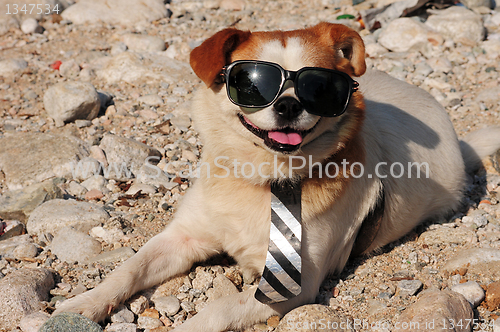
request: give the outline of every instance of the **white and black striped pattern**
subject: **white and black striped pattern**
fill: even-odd
[[[255,295],[256,299],[265,304],[270,304],[285,301],[298,295],[301,291],[301,237],[302,233],[301,224],[301,194],[300,185],[283,184],[271,186],[271,219],[270,238],[265,267],[257,290]]]

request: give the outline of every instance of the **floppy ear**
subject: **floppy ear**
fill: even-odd
[[[341,56],[349,61],[348,67],[354,76],[360,76],[364,74],[366,70],[365,55],[365,47],[362,39],[358,33],[345,25],[322,22],[312,28],[319,35],[322,42],[326,43],[336,51]]]
[[[213,36],[204,41],[201,45],[192,50],[190,57],[190,64],[196,75],[210,88],[215,82],[222,68],[230,62],[230,53],[239,45],[245,41],[250,37],[251,32],[238,30],[233,28],[227,28],[217,33]]]

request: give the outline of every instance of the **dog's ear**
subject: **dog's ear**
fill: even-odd
[[[366,70],[365,55],[365,47],[362,39],[358,33],[345,25],[322,22],[312,28],[320,36],[320,40],[332,48],[341,56],[350,62],[345,64],[350,68],[345,68],[346,70],[351,72],[352,75],[356,76],[360,76],[364,74]],[[344,67],[341,63],[340,67]]]
[[[252,33],[248,31],[244,31],[232,28],[227,28],[217,33],[213,36],[204,41],[201,45],[192,50],[190,57],[190,64],[196,75],[210,88],[215,82],[222,68],[230,62],[230,53],[239,45],[248,39]]]

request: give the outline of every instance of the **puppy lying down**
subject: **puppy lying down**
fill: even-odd
[[[234,258],[243,270],[245,281],[261,280],[248,290],[216,300],[174,331],[211,332],[243,328],[277,314],[281,315],[298,306],[313,302],[326,275],[341,271],[350,256],[368,253],[403,236],[425,219],[443,215],[458,207],[467,174],[480,165],[481,158],[496,151],[500,146],[500,128],[478,130],[459,142],[445,111],[437,101],[425,91],[377,71],[366,71],[364,44],[356,32],[343,25],[322,23],[313,27],[291,31],[252,32],[230,29],[221,30],[192,51],[190,62],[194,71],[206,86],[196,93],[193,103],[193,119],[204,144],[201,162],[201,176],[187,192],[173,220],[164,231],[156,236],[94,289],[64,302],[56,313],[66,311],[77,312],[97,321],[102,320],[119,304],[135,293],[160,283],[175,275],[187,272],[193,264],[225,251]]]

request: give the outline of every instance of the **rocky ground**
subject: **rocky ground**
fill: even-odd
[[[189,51],[215,32],[227,26],[255,30],[303,28],[323,20],[344,23],[358,30],[367,44],[367,64],[429,91],[447,110],[459,136],[481,127],[500,124],[500,12],[491,2],[465,2],[471,9],[456,5],[444,11],[423,12],[417,17],[380,19],[382,28],[370,31],[357,19],[361,13],[368,26],[367,9],[385,5],[380,1],[367,1],[355,6],[337,1],[272,1],[214,0],[200,1],[114,0],[103,1],[81,0],[74,5],[72,1],[32,2],[48,4],[50,9],[69,9],[46,16],[5,14],[29,2],[0,0],[0,211],[0,331],[37,331],[60,302],[97,285],[103,278],[169,223],[180,199],[192,183],[185,173],[195,168],[203,146],[191,124],[188,107],[192,91],[201,85],[188,66]],[[308,322],[352,322],[344,330],[369,331],[393,331],[410,330],[409,322],[421,322],[416,330],[447,329],[459,331],[500,331],[500,220],[498,154],[485,161],[485,168],[469,179],[462,209],[449,218],[425,223],[412,233],[370,257],[351,261],[341,275],[325,280],[315,305],[298,308],[281,320],[277,316],[246,331],[328,330],[306,326]],[[101,326],[80,320],[83,331],[168,331],[201,310],[211,300],[246,289],[238,268],[228,257],[220,257],[150,290],[140,293],[115,311]],[[165,172],[152,180],[144,160],[148,158]],[[50,320],[40,331],[50,331],[54,323]]]

